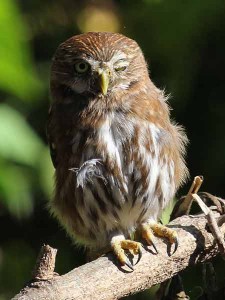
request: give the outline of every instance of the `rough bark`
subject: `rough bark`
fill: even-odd
[[[135,270],[132,272],[115,264],[115,260],[112,254],[107,255],[77,268],[62,276],[56,276],[49,280],[32,282],[13,298],[13,300],[29,300],[34,299],[42,300],[46,299],[50,300],[95,299],[101,300],[118,299],[124,296],[136,293],[167,280],[182,270],[190,266],[209,260],[218,254],[218,247],[212,235],[208,230],[207,221],[204,216],[183,216],[171,222],[169,226],[176,228],[179,238],[179,246],[176,252],[171,256],[168,255],[169,249],[167,241],[157,239],[156,245],[159,252],[157,255],[151,252],[151,246],[148,251],[144,250],[143,256],[139,263],[135,266]],[[224,224],[222,228],[224,233]]]
[[[48,245],[43,245],[41,249],[38,257],[36,263],[35,267],[32,273],[32,279],[37,281],[38,280],[47,280],[51,279],[56,275],[54,271],[55,267],[55,262],[57,251],[58,250],[51,247]]]

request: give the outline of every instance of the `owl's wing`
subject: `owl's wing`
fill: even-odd
[[[52,133],[52,108],[50,107],[48,114],[48,119],[46,129],[46,134],[50,150],[51,159],[54,167],[56,168],[57,166],[57,150],[56,148],[54,139]]]

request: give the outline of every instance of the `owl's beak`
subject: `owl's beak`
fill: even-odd
[[[107,94],[110,76],[110,72],[107,70],[99,69],[98,72],[99,77],[100,81],[100,86],[102,94],[105,95]]]

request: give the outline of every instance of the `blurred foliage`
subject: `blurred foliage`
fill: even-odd
[[[225,0],[186,1],[172,0],[111,0],[107,1],[99,0],[54,0],[38,1],[0,0],[0,136],[0,264],[0,300],[8,299],[19,290],[30,277],[30,273],[34,265],[35,258],[42,243],[47,243],[59,249],[57,260],[56,271],[63,273],[84,262],[84,255],[81,249],[75,249],[64,232],[48,214],[46,204],[52,193],[53,179],[53,169],[50,159],[45,136],[45,126],[49,101],[48,83],[51,58],[58,44],[72,35],[87,31],[119,31],[138,41],[145,54],[153,81],[171,95],[170,102],[173,108],[172,117],[185,126],[190,142],[187,161],[192,177],[199,174],[206,176],[203,189],[224,198],[225,192],[224,180],[225,160],[225,138],[224,131],[225,123],[224,112],[225,108],[224,93],[225,41],[224,37],[225,19]],[[187,270],[182,273],[187,291],[192,299],[197,299],[200,290],[204,288],[201,265],[192,270]],[[219,284],[224,285],[223,262],[217,258],[214,263]],[[129,299],[153,299],[156,288],[134,296]],[[162,218],[164,223],[168,222],[172,206],[167,209]],[[185,187],[181,192],[186,192],[189,187]]]
[[[0,72],[1,76],[0,83],[0,88],[4,91],[9,93],[23,100],[31,101],[33,99],[37,99],[37,95],[40,94],[41,83],[38,79],[33,68],[33,63],[30,50],[27,41],[28,36],[27,27],[23,21],[15,1],[11,0],[1,0],[0,7],[0,25],[1,23],[0,38],[1,42],[0,49],[0,56],[5,59],[0,59]]]

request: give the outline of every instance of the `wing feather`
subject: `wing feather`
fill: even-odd
[[[54,168],[58,167],[57,166],[57,151],[56,146],[52,133],[52,107],[50,107],[48,114],[48,119],[46,129],[46,134],[50,150],[50,154],[51,158]]]

